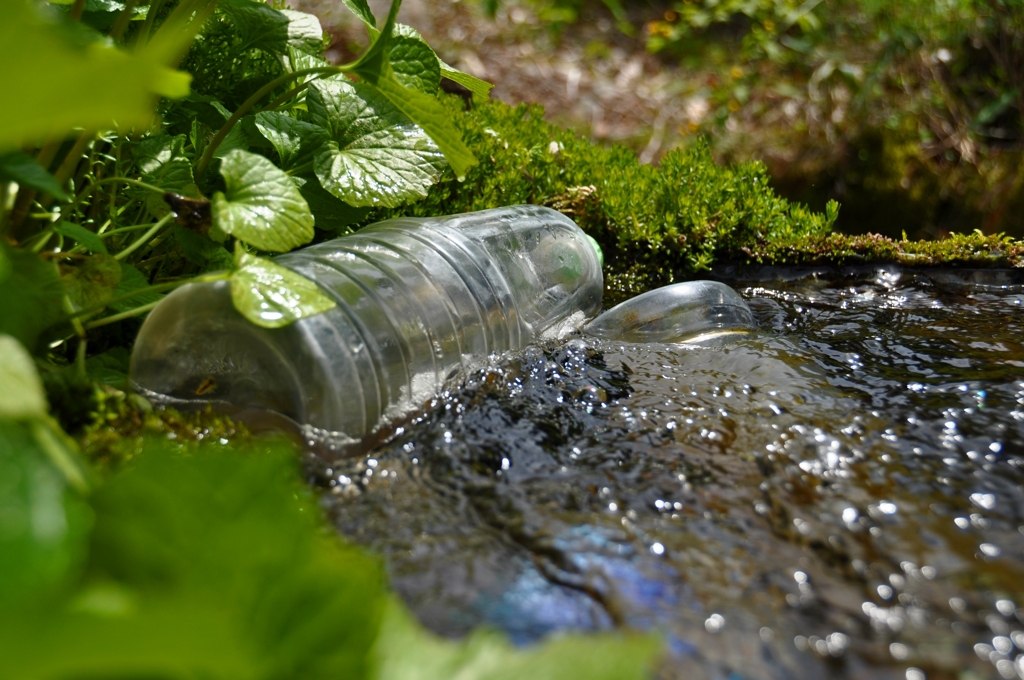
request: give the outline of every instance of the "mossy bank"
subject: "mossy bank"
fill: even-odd
[[[972,233],[935,241],[896,240],[876,235],[843,235],[832,230],[840,206],[832,203],[823,214],[779,197],[770,186],[765,166],[755,162],[726,167],[715,163],[705,139],[665,156],[658,167],[640,164],[633,152],[621,146],[597,146],[584,137],[544,122],[542,108],[536,105],[512,107],[496,101],[474,103],[467,111],[462,100],[452,96],[446,103],[458,128],[480,162],[461,183],[448,172],[423,201],[394,210],[373,210],[359,225],[398,215],[425,216],[456,213],[518,203],[547,204],[571,216],[600,243],[605,252],[610,287],[624,291],[636,291],[694,276],[721,264],[798,266],[894,263],[906,266],[1024,267],[1024,243],[1009,238]]]

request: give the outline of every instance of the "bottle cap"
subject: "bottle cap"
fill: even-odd
[[[604,261],[603,251],[598,242],[592,237],[588,234],[584,234],[589,241],[595,252],[597,256],[599,262],[599,266],[603,269]]]

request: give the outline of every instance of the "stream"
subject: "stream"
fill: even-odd
[[[322,487],[330,518],[345,536],[383,556],[393,585],[428,628],[454,638],[481,624],[497,627],[523,645],[557,631],[628,628],[660,631],[667,643],[661,678],[741,680],[815,678],[945,679],[1024,678],[1024,579],[1024,276],[1013,272],[902,271],[891,267],[835,271],[768,270],[726,280],[748,301],[760,331],[729,342],[705,345],[632,345],[584,337],[499,358],[442,394],[367,457],[310,464],[310,476]]]

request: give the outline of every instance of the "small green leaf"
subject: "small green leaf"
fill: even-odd
[[[315,15],[293,10],[284,9],[279,10],[289,21],[287,29],[287,41],[288,45],[307,53],[318,55],[323,49],[324,32],[319,20]]]
[[[144,274],[132,265],[120,261],[121,275],[120,282],[112,297],[116,299],[134,292],[150,287],[150,283]],[[159,293],[150,292],[140,294],[124,300],[110,304],[109,308],[117,312],[126,312],[141,306],[162,300],[163,295]]]
[[[143,181],[166,191],[188,196],[198,196],[199,193],[194,181],[191,162],[184,152],[186,139],[184,135],[173,136],[162,134],[148,137],[134,146],[133,155]],[[152,215],[159,218],[167,214],[169,208],[162,195],[145,189],[138,189],[135,194],[145,201],[147,208]]]
[[[91,253],[100,253],[105,254],[108,252],[105,244],[101,238],[94,232],[79,225],[63,221],[59,221],[53,226],[54,232],[72,239],[78,243]]]
[[[221,0],[219,7],[231,19],[241,43],[234,48],[238,54],[253,48],[261,49],[276,54],[284,53],[288,43],[289,31],[289,19],[281,12],[266,4],[252,0]]]
[[[386,98],[366,84],[348,82],[342,79],[329,79],[314,83],[307,94],[307,105],[312,122],[326,129],[331,137],[315,157],[314,169],[323,187],[344,202],[357,207],[395,207],[423,197],[440,176],[445,164],[444,157],[430,137],[403,114]],[[406,90],[424,97],[430,96]]]
[[[489,98],[489,94],[493,84],[460,71],[450,66],[443,61],[439,61],[442,76],[465,87],[472,92],[475,97],[485,100]]]
[[[101,253],[93,255],[83,260],[62,276],[67,294],[75,310],[106,304],[114,295],[121,281],[122,271],[120,262],[110,255]]]
[[[54,197],[60,200],[68,200],[70,197],[53,176],[31,156],[21,151],[16,151],[0,156],[0,181],[9,182],[16,182],[21,186],[29,187]]]
[[[121,389],[127,388],[130,354],[127,348],[121,347],[116,347],[101,354],[86,359],[86,368],[89,375],[92,379],[102,384]]]
[[[294,176],[293,178],[310,208],[315,220],[315,226],[319,229],[344,233],[347,227],[362,220],[371,210],[367,207],[354,207],[342,201],[324,189],[316,177],[308,177]]]
[[[174,237],[186,259],[193,264],[203,267],[205,271],[209,271],[233,268],[233,259],[231,253],[220,244],[205,236],[176,224],[173,228]]]
[[[0,280],[0,333],[12,335],[31,351],[35,350],[39,334],[64,317],[63,304],[63,285],[54,265],[23,249],[12,249],[0,239],[0,250],[10,266],[6,277]]]
[[[9,335],[0,335],[0,419],[44,418],[47,412],[47,403],[42,383],[32,359],[21,343]]]
[[[371,28],[376,28],[376,21],[374,16],[370,9],[366,0],[342,0],[345,5],[359,18]]]
[[[440,85],[441,71],[440,64],[433,50],[421,38],[410,36],[397,36],[393,39],[389,57],[391,68],[397,81],[406,87],[418,90],[432,95],[436,93]]]
[[[256,128],[273,146],[280,158],[280,169],[287,170],[303,165],[312,161],[316,152],[319,151],[328,138],[328,132],[318,125],[296,119],[283,113],[270,111],[256,114],[255,119]]]
[[[267,259],[254,256],[239,248],[236,252],[236,271],[232,273],[230,280],[231,295],[235,308],[254,324],[267,328],[277,328],[285,326],[299,319],[321,313],[335,307],[336,303],[330,298],[312,281]]]
[[[309,242],[314,236],[313,225],[314,221],[307,204],[290,177],[263,156],[237,150],[229,153],[221,162],[220,173],[224,178],[226,189],[224,193],[218,192],[213,197],[213,218],[215,226],[223,232],[234,236],[262,250],[284,252]]]

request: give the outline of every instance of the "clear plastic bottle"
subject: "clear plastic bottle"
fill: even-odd
[[[574,332],[600,310],[603,288],[600,255],[595,243],[572,221],[554,210],[537,206],[514,206],[440,218],[400,218],[372,225],[354,234],[277,257],[275,261],[317,282],[336,302],[338,307],[279,329],[264,329],[247,322],[233,307],[227,282],[189,284],[173,292],[152,311],[141,328],[131,360],[131,382],[141,393],[169,401],[220,402],[233,408],[277,412],[302,425],[356,441],[365,440],[382,422],[402,415],[426,402],[451,377],[491,355]]]
[[[665,343],[700,342],[732,334],[750,332],[756,328],[756,323],[746,302],[729,286],[715,281],[692,281],[674,284],[653,290],[628,300],[601,314],[582,329],[585,334],[615,340],[630,342],[658,342]]]

